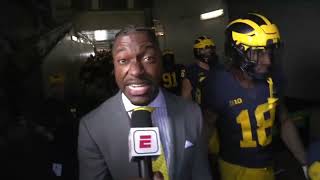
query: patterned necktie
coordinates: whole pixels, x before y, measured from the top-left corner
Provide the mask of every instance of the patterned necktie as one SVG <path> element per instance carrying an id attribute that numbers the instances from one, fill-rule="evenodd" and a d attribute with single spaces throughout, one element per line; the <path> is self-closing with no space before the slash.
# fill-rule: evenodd
<path id="1" fill-rule="evenodd" d="M 152 167 L 154 174 L 158 173 L 160 172 L 164 180 L 169 180 L 168 170 L 167 165 L 163 151 L 162 149 L 161 155 L 155 159 L 154 159 L 152 163 Z"/>
<path id="2" fill-rule="evenodd" d="M 152 169 L 155 175 L 161 176 L 164 180 L 169 180 L 168 170 L 166 161 L 163 150 L 161 147 L 161 155 L 157 157 L 157 158 L 152 161 Z M 150 113 L 150 116 L 148 117 L 152 117 L 151 116 L 152 111 L 154 111 L 154 108 L 152 107 L 142 106 L 144 107 L 139 107 L 134 109 L 133 112 L 138 111 L 144 111 L 144 113 Z M 132 116 L 138 115 L 137 113 L 133 113 L 135 114 Z M 137 125 L 140 123 L 136 124 Z"/>

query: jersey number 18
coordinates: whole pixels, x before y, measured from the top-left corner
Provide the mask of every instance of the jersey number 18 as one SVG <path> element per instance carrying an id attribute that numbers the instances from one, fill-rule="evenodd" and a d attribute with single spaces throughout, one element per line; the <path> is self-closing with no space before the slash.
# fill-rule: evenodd
<path id="1" fill-rule="evenodd" d="M 265 146 L 271 143 L 272 139 L 272 134 L 267 134 L 266 129 L 272 127 L 275 119 L 275 106 L 270 106 L 270 104 L 269 103 L 265 103 L 260 105 L 255 109 L 255 117 L 257 124 L 257 140 L 253 139 L 251 125 L 250 121 L 249 112 L 247 109 L 242 110 L 239 114 L 236 119 L 237 123 L 240 124 L 242 132 L 242 139 L 240 142 L 240 147 L 243 148 L 247 148 L 256 147 L 257 145 L 257 141 L 260 146 Z M 264 114 L 268 112 L 270 113 L 270 118 L 266 119 L 264 115 Z"/>

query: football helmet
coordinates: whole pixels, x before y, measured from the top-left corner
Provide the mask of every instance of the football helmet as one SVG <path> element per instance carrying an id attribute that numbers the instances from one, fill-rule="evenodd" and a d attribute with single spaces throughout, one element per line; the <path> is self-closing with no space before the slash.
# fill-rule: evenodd
<path id="1" fill-rule="evenodd" d="M 215 50 L 216 47 L 214 41 L 210 38 L 206 36 L 199 36 L 195 41 L 193 47 L 194 57 L 199 60 L 205 63 L 210 64 L 211 62 L 217 60 L 215 59 L 216 55 Z"/>
<path id="2" fill-rule="evenodd" d="M 280 34 L 278 29 L 276 25 L 272 23 L 269 19 L 262 15 L 255 13 L 248 13 L 247 15 L 241 18 L 231 21 L 227 26 L 225 33 L 226 37 L 225 46 L 225 55 L 230 59 L 232 64 L 238 67 L 245 72 L 250 76 L 256 79 L 264 79 L 270 71 L 270 70 L 266 73 L 259 73 L 255 72 L 255 68 L 258 63 L 260 54 L 264 54 L 268 53 L 272 65 L 275 55 L 275 51 L 280 45 Z"/>

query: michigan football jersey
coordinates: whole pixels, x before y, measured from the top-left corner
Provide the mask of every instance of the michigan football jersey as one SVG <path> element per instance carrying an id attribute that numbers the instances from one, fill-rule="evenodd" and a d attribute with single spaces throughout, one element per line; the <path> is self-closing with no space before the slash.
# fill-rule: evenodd
<path id="1" fill-rule="evenodd" d="M 161 83 L 162 87 L 173 93 L 177 95 L 181 95 L 181 91 L 182 81 L 184 77 L 185 79 L 185 67 L 181 64 L 177 64 L 171 69 L 164 69 L 164 73 L 162 74 L 162 78 Z"/>
<path id="2" fill-rule="evenodd" d="M 311 180 L 319 180 L 320 178 L 320 144 L 320 140 L 317 141 L 312 143 L 311 143 L 309 147 L 307 160 L 308 162 L 308 174 Z"/>
<path id="3" fill-rule="evenodd" d="M 271 131 L 276 117 L 276 110 L 278 99 L 276 98 L 275 91 L 272 79 L 257 81 L 254 87 L 248 89 L 242 87 L 232 74 L 224 69 L 218 69 L 220 70 L 210 71 L 208 76 L 205 89 L 206 97 L 205 104 L 214 112 L 218 113 L 219 117 L 217 124 L 220 143 L 220 156 L 225 161 L 247 167 L 265 167 L 270 166 L 272 162 L 271 151 L 272 135 Z"/>
<path id="4" fill-rule="evenodd" d="M 194 63 L 187 67 L 186 72 L 186 78 L 189 79 L 190 82 L 192 86 L 192 92 L 191 92 L 193 100 L 199 104 L 201 106 L 203 99 L 203 91 L 204 83 L 209 71 L 205 69 L 201 68 L 201 67 Z"/>

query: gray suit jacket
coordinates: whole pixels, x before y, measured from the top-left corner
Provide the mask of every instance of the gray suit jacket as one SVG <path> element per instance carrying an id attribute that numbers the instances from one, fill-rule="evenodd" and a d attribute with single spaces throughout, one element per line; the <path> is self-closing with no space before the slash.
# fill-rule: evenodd
<path id="1" fill-rule="evenodd" d="M 81 119 L 79 128 L 78 149 L 80 180 L 126 180 L 132 177 L 138 177 L 138 165 L 134 162 L 129 162 L 128 153 L 128 137 L 130 126 L 129 121 L 129 117 L 124 107 L 121 96 L 121 91 L 114 96 L 106 101 L 101 105 Z M 170 180 L 207 180 L 211 179 L 211 175 L 209 171 L 207 156 L 207 145 L 203 131 L 202 116 L 199 106 L 167 92 L 163 90 L 168 114 L 173 131 L 173 140 L 174 146 L 173 163 L 169 166 Z M 186 139 L 194 145 L 185 149 Z"/>

